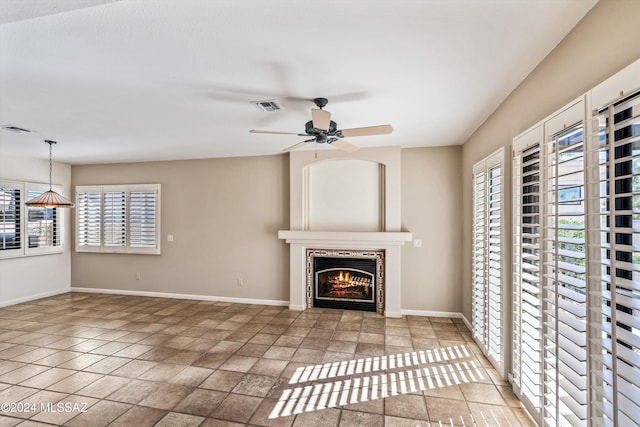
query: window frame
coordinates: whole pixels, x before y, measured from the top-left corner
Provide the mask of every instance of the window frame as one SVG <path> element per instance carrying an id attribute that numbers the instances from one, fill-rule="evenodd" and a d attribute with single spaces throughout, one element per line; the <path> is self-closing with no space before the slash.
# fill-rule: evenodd
<path id="1" fill-rule="evenodd" d="M 639 282 L 640 261 L 631 261 L 639 246 L 633 240 L 640 232 L 627 218 L 640 212 L 633 204 L 640 193 L 636 186 L 629 190 L 620 183 L 640 176 L 635 167 L 639 164 L 638 145 L 640 134 L 636 131 L 617 137 L 618 126 L 640 129 L 640 87 L 603 105 L 594 103 L 592 92 L 585 94 L 515 138 L 513 142 L 513 248 L 514 256 L 513 289 L 514 348 L 510 380 L 515 393 L 541 426 L 573 425 L 639 425 L 635 416 L 640 406 L 632 397 L 640 387 L 640 359 L 637 355 L 640 341 L 638 315 L 640 311 Z M 523 378 L 522 305 L 521 245 L 524 187 L 521 181 L 524 156 L 536 149 L 540 152 L 539 223 L 541 227 L 540 268 L 542 315 L 540 319 L 540 340 L 536 341 L 542 351 L 538 363 L 541 367 L 538 378 Z M 576 149 L 560 140 L 572 132 L 583 135 L 581 142 L 572 136 Z M 538 384 L 539 400 L 526 394 L 527 384 Z M 572 198 L 561 198 L 563 188 L 580 188 Z M 581 231 L 581 236 L 566 235 L 563 230 Z M 621 116 L 620 126 L 612 118 L 617 114 Z M 580 222 L 566 225 L 563 218 Z M 602 145 L 605 134 L 607 143 Z"/>
<path id="2" fill-rule="evenodd" d="M 634 132 L 640 129 L 640 86 L 634 91 L 629 91 L 603 105 L 591 101 L 593 135 L 590 141 L 590 174 L 593 178 L 591 185 L 591 207 L 593 211 L 590 233 L 592 256 L 588 261 L 592 272 L 589 282 L 592 305 L 590 326 L 590 416 L 594 425 L 640 425 L 637 416 L 640 406 L 634 398 L 640 385 L 640 360 L 638 356 L 640 323 L 637 319 L 640 312 L 640 282 L 638 275 L 640 264 L 634 257 L 637 253 L 637 239 L 640 233 L 633 223 L 637 221 L 638 207 L 633 205 L 638 195 L 637 179 L 640 175 L 637 171 L 639 133 Z M 625 134 L 625 130 L 632 130 L 631 135 Z M 623 111 L 632 115 L 623 116 Z"/>
<path id="3" fill-rule="evenodd" d="M 571 424 L 577 426 L 586 425 L 588 421 L 589 359 L 588 315 L 589 311 L 587 281 L 588 232 L 587 219 L 589 215 L 586 190 L 587 183 L 586 146 L 590 135 L 586 125 L 585 101 L 581 97 L 544 122 L 544 141 L 542 154 L 545 164 L 541 178 L 544 182 L 541 200 L 545 210 L 541 218 L 543 245 L 542 249 L 543 345 L 543 404 L 542 419 L 550 426 Z M 565 180 L 582 189 L 582 197 L 578 204 L 561 200 L 559 196 L 560 186 Z M 582 249 L 583 259 L 577 254 L 565 256 L 561 247 L 568 242 Z M 581 140 L 568 146 L 560 143 L 567 134 L 581 135 Z M 566 221 L 578 221 L 569 225 Z M 567 156 L 570 151 L 573 155 Z"/>
<path id="4" fill-rule="evenodd" d="M 99 185 L 85 186 L 81 185 L 75 187 L 76 201 L 76 212 L 74 230 L 75 252 L 98 253 L 140 254 L 161 255 L 161 184 L 126 184 L 124 185 Z M 153 210 L 154 246 L 132 246 L 131 241 L 131 193 L 150 192 L 155 193 Z M 105 193 L 124 193 L 124 202 L 122 222 L 124 243 L 120 245 L 110 244 L 105 244 Z M 82 221 L 81 217 L 91 207 L 84 208 L 84 201 L 81 197 L 85 194 L 99 195 L 99 227 L 98 236 L 99 244 L 87 244 L 80 241 L 81 234 L 79 228 Z"/>
<path id="5" fill-rule="evenodd" d="M 509 272 L 506 258 L 500 254 L 506 254 L 507 232 L 506 210 L 509 162 L 504 148 L 500 148 L 473 166 L 473 183 L 472 232 L 473 236 L 472 269 L 472 331 L 474 339 L 486 356 L 503 378 L 507 378 L 510 344 L 504 332 L 509 330 L 510 317 L 508 295 Z M 493 173 L 499 169 L 497 181 L 493 183 Z M 498 218 L 496 218 L 495 207 L 496 201 L 498 205 Z M 499 309 L 496 314 L 496 294 L 499 299 L 497 303 Z M 500 242 L 496 242 L 495 228 Z M 496 266 L 496 255 L 499 261 Z M 478 207 L 483 212 L 477 212 Z"/>
<path id="6" fill-rule="evenodd" d="M 29 191 L 38 191 L 43 192 L 49 190 L 49 184 L 8 180 L 0 180 L 0 186 L 13 188 L 20 191 L 20 207 L 19 211 L 20 221 L 20 247 L 15 249 L 5 250 L 0 250 L 0 259 L 6 259 L 64 253 L 65 248 L 65 228 L 64 209 L 56 208 L 31 208 L 26 206 Z M 54 228 L 56 236 L 54 240 L 58 243 L 53 245 L 33 247 L 29 247 L 28 224 L 29 212 L 38 209 L 54 209 Z M 50 188 L 64 196 L 63 186 L 58 184 L 53 184 Z"/>
<path id="7" fill-rule="evenodd" d="M 558 236 L 560 217 L 570 215 L 564 205 L 572 205 L 572 201 L 556 199 L 555 190 L 560 187 L 561 179 L 578 173 L 581 177 L 581 196 L 578 212 L 573 215 L 583 218 L 582 228 L 586 238 L 588 226 L 587 195 L 588 189 L 586 155 L 585 149 L 590 133 L 586 123 L 586 108 L 584 98 L 580 97 L 513 139 L 513 215 L 512 219 L 514 264 L 513 277 L 513 330 L 514 342 L 511 379 L 514 386 L 514 391 L 540 425 L 550 426 L 563 425 L 567 422 L 586 423 L 587 405 L 579 403 L 569 408 L 564 404 L 565 400 L 576 396 L 588 400 L 588 374 L 567 378 L 567 355 L 563 343 L 571 325 L 587 326 L 589 309 L 586 285 L 584 289 L 582 305 L 569 306 L 561 292 L 564 281 L 559 278 L 559 271 L 569 266 L 560 257 L 559 246 L 562 240 Z M 559 136 L 573 129 L 582 135 L 582 141 L 575 146 L 581 146 L 581 168 L 569 174 L 558 172 L 559 152 L 556 146 Z M 524 218 L 533 215 L 538 217 L 535 249 L 537 253 L 536 300 L 524 284 L 526 274 L 531 274 L 524 258 L 533 245 L 524 241 L 527 223 Z M 585 369 L 589 366 L 588 353 L 588 330 L 573 333 L 572 337 L 577 337 L 573 344 L 581 346 L 584 359 L 580 361 Z M 524 181 L 525 157 L 537 154 L 537 181 Z M 570 315 L 569 307 L 575 311 L 585 313 L 581 319 L 574 320 Z M 536 182 L 539 190 L 535 193 L 525 192 L 525 187 Z M 530 200 L 524 201 L 528 194 L 538 195 L 537 203 Z M 525 209 L 529 204 L 537 206 L 537 214 Z M 585 240 L 580 244 L 586 254 L 589 243 Z M 587 386 L 574 387 L 577 377 Z M 532 317 L 532 310 L 525 307 L 536 307 L 536 317 Z M 576 418 L 565 419 L 575 414 L 584 418 L 580 421 Z M 531 323 L 526 328 L 521 324 L 525 321 Z M 540 368 L 530 370 L 532 363 Z M 527 360 L 533 355 L 537 356 L 532 360 Z M 585 279 L 590 274 L 585 270 Z M 537 332 L 536 337 L 530 332 Z"/>

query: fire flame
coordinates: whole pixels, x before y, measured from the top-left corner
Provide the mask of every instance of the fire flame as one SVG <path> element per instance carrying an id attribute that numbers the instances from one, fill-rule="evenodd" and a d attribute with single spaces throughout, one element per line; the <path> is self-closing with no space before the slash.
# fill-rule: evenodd
<path id="1" fill-rule="evenodd" d="M 344 272 L 340 271 L 339 276 L 338 278 L 339 282 L 347 282 L 351 281 L 351 276 L 349 272 Z"/>

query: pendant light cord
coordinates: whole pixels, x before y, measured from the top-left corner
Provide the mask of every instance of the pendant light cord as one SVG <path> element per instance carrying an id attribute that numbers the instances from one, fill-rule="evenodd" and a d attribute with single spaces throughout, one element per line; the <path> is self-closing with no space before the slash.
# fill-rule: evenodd
<path id="1" fill-rule="evenodd" d="M 57 141 L 49 140 L 45 140 L 46 143 L 49 144 L 49 181 L 50 187 L 49 191 L 52 191 L 52 145 L 57 143 L 55 142 Z"/>
<path id="2" fill-rule="evenodd" d="M 52 147 L 53 141 L 47 141 L 47 142 L 49 145 L 49 178 L 50 190 L 48 191 L 52 191 Z"/>

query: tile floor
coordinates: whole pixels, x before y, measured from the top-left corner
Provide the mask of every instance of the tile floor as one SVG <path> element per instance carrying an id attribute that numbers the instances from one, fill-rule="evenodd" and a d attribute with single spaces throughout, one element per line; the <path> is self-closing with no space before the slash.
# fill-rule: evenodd
<path id="1" fill-rule="evenodd" d="M 535 426 L 518 400 L 480 353 L 464 324 L 456 319 L 413 317 L 388 319 L 374 313 L 321 309 L 299 312 L 280 307 L 98 294 L 68 293 L 0 309 L 0 427 L 50 425 L 81 426 L 238 426 L 242 425 L 305 426 Z"/>

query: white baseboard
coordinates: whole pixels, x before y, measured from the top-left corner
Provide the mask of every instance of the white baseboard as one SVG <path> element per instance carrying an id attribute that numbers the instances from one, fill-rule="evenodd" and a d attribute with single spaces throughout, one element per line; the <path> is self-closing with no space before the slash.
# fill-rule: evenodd
<path id="1" fill-rule="evenodd" d="M 385 317 L 390 318 L 401 318 L 403 314 L 404 314 L 402 310 L 400 311 L 391 311 L 385 310 L 384 315 Z"/>
<path id="2" fill-rule="evenodd" d="M 290 301 L 268 300 L 242 298 L 186 294 L 172 293 L 156 292 L 142 291 L 120 290 L 76 287 L 72 287 L 69 289 L 73 292 L 94 293 L 140 296 L 181 299 L 185 299 L 207 301 L 228 302 L 233 303 L 262 305 L 279 306 L 288 306 Z"/>
<path id="3" fill-rule="evenodd" d="M 38 294 L 6 301 L 0 301 L 0 307 L 5 307 L 26 302 L 52 296 L 70 292 L 72 288 L 69 287 L 61 289 Z"/>
<path id="4" fill-rule="evenodd" d="M 465 319 L 462 313 L 454 312 L 429 311 L 427 310 L 412 310 L 402 309 L 401 312 L 402 315 L 420 316 L 431 317 L 455 318 L 459 318 L 465 320 Z"/>
<path id="5" fill-rule="evenodd" d="M 462 314 L 461 313 L 461 317 L 464 323 L 471 332 L 472 330 L 472 326 L 468 319 Z"/>
<path id="6" fill-rule="evenodd" d="M 214 301 L 247 304 L 279 306 L 286 306 L 291 310 L 299 311 L 304 310 L 303 306 L 289 304 L 289 301 L 256 299 L 229 297 L 172 293 L 141 291 L 105 289 L 99 288 L 72 287 L 68 289 L 46 295 L 39 295 L 28 299 L 36 299 L 65 292 L 99 293 L 106 294 L 157 297 L 163 298 L 186 299 L 208 301 Z M 406 315 L 431 317 L 460 318 L 470 328 L 471 325 L 462 313 L 421 310 L 411 310 L 401 309 L 400 312 L 385 312 L 386 317 L 399 317 Z M 10 302 L 8 305 L 18 302 Z"/>

